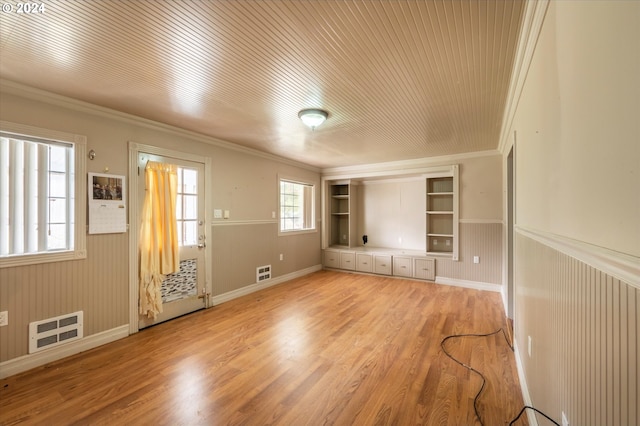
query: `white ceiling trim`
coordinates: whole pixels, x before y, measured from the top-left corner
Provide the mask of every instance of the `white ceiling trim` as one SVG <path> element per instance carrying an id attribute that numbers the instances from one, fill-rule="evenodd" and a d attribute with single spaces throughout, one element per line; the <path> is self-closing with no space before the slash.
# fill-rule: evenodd
<path id="1" fill-rule="evenodd" d="M 412 169 L 417 173 L 423 173 L 422 168 L 438 165 L 448 165 L 456 163 L 462 160 L 501 155 L 500 151 L 496 150 L 486 150 L 466 153 L 423 158 L 362 165 L 328 168 L 322 169 L 322 175 L 326 177 L 330 177 L 346 175 L 374 175 L 378 173 L 398 172 L 398 174 L 410 174 Z"/>

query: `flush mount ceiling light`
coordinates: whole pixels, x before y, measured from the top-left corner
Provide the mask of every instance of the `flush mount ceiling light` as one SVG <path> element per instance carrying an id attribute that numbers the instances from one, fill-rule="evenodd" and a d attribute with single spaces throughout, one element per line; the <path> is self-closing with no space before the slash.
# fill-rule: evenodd
<path id="1" fill-rule="evenodd" d="M 326 111 L 319 109 L 302 109 L 298 115 L 302 122 L 313 130 L 320 125 L 327 119 L 328 115 Z"/>

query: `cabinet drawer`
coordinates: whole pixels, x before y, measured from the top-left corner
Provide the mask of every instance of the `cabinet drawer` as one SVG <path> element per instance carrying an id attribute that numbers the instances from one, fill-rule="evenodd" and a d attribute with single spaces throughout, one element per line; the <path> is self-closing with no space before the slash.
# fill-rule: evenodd
<path id="1" fill-rule="evenodd" d="M 412 269 L 412 258 L 408 257 L 397 256 L 393 256 L 393 275 L 398 276 L 411 277 L 413 276 Z"/>
<path id="2" fill-rule="evenodd" d="M 372 262 L 372 256 L 371 254 L 363 253 L 357 253 L 356 255 L 357 265 L 356 267 L 357 271 L 366 272 L 371 272 L 373 271 Z"/>
<path id="3" fill-rule="evenodd" d="M 324 263 L 325 267 L 330 268 L 340 268 L 340 252 L 335 250 L 325 250 L 324 253 Z"/>
<path id="4" fill-rule="evenodd" d="M 431 280 L 431 281 L 435 280 L 435 259 L 424 259 L 414 258 L 414 268 L 413 273 L 415 278 L 422 279 Z"/>
<path id="5" fill-rule="evenodd" d="M 390 255 L 374 255 L 374 273 L 378 274 L 391 275 L 392 273 L 392 259 Z"/>
<path id="6" fill-rule="evenodd" d="M 356 259 L 355 252 L 340 252 L 340 269 L 355 270 L 356 268 Z"/>

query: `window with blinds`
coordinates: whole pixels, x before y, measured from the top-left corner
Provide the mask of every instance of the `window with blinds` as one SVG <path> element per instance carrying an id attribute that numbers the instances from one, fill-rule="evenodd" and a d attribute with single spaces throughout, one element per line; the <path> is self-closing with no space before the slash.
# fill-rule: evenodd
<path id="1" fill-rule="evenodd" d="M 78 204 L 80 198 L 84 204 L 85 193 L 78 194 L 78 189 L 83 188 L 84 166 L 81 177 L 76 174 L 77 154 L 76 143 L 0 132 L 0 258 L 2 266 L 12 266 L 17 258 L 23 258 L 16 263 L 21 264 L 84 257 L 84 229 L 77 229 Z M 51 259 L 44 259 L 40 255 L 57 254 Z M 78 245 L 78 232 L 82 237 L 82 242 Z M 75 253 L 79 248 L 81 253 Z"/>

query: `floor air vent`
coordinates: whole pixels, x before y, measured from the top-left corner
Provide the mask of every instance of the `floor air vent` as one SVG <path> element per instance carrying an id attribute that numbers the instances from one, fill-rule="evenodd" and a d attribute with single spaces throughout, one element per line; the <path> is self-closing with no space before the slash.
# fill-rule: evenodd
<path id="1" fill-rule="evenodd" d="M 79 339 L 83 337 L 83 311 L 79 311 L 74 313 L 69 314 L 34 322 L 29 324 L 29 353 L 33 353 Z"/>
<path id="2" fill-rule="evenodd" d="M 256 273 L 257 274 L 256 278 L 256 282 L 258 283 L 262 281 L 267 280 L 271 278 L 271 265 L 264 265 L 266 266 L 261 266 L 257 268 Z"/>

